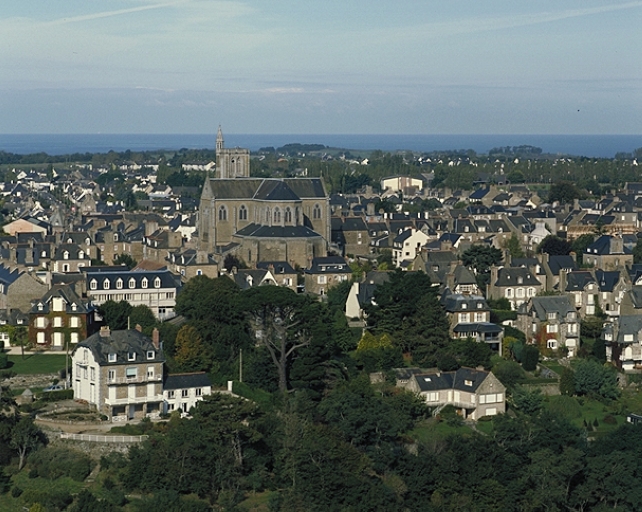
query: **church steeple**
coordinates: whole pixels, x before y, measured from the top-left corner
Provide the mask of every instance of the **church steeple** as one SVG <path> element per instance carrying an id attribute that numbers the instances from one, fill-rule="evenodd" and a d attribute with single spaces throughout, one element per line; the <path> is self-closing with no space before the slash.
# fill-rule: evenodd
<path id="1" fill-rule="evenodd" d="M 224 146 L 224 142 L 223 137 L 221 126 L 219 125 L 217 134 L 216 143 L 216 150 L 217 154 L 222 150 Z"/>

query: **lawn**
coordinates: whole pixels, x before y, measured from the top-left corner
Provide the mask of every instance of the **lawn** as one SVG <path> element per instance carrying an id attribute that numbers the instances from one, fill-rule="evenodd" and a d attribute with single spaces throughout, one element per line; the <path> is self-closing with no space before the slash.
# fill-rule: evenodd
<path id="1" fill-rule="evenodd" d="M 59 492 L 63 491 L 75 495 L 83 489 L 85 484 L 81 482 L 77 482 L 67 477 L 62 477 L 55 480 L 51 480 L 42 478 L 36 478 L 30 479 L 28 476 L 28 471 L 24 470 L 12 477 L 12 486 L 20 487 L 24 491 L 23 495 L 18 498 L 13 498 L 10 492 L 0 496 L 0 509 L 4 512 L 24 512 L 26 503 L 24 498 L 30 491 L 36 493 Z"/>
<path id="2" fill-rule="evenodd" d="M 626 422 L 625 416 L 617 411 L 620 407 L 615 404 L 612 406 L 606 405 L 598 401 L 585 398 L 576 398 L 564 396 L 557 396 L 553 397 L 549 397 L 545 403 L 546 407 L 563 415 L 575 426 L 581 428 L 588 428 L 588 437 L 595 437 L 614 430 Z M 616 423 L 614 424 L 605 422 L 604 419 L 610 416 Z M 593 427 L 596 420 L 598 424 L 597 427 Z"/>
<path id="3" fill-rule="evenodd" d="M 409 436 L 417 442 L 424 445 L 428 445 L 445 440 L 449 436 L 453 434 L 468 434 L 472 433 L 472 429 L 466 425 L 456 426 L 451 426 L 445 421 L 438 421 L 434 419 L 429 419 L 417 425 L 413 430 L 409 432 Z"/>
<path id="4" fill-rule="evenodd" d="M 37 353 L 25 355 L 24 359 L 19 355 L 11 355 L 7 357 L 10 365 L 8 369 L 19 374 L 48 374 L 57 373 L 61 370 L 65 369 L 65 354 L 47 355 Z"/>

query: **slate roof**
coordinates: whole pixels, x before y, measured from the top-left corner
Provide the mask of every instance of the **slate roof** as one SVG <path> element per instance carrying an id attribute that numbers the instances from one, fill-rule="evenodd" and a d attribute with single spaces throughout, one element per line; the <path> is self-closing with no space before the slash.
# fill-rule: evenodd
<path id="1" fill-rule="evenodd" d="M 595 272 L 595 277 L 601 292 L 613 292 L 614 288 L 620 280 L 620 271 L 605 271 L 598 268 Z"/>
<path id="2" fill-rule="evenodd" d="M 550 255 L 548 258 L 548 265 L 553 275 L 558 276 L 561 269 L 571 270 L 572 271 L 577 270 L 577 264 L 573 257 L 569 255 Z"/>
<path id="3" fill-rule="evenodd" d="M 433 371 L 429 373 L 415 373 L 414 376 L 418 384 L 421 391 L 435 391 L 447 389 L 451 389 L 471 392 L 475 392 L 488 376 L 490 372 L 462 367 L 455 371 L 451 372 L 445 372 Z M 465 383 L 470 381 L 471 385 Z"/>
<path id="4" fill-rule="evenodd" d="M 85 314 L 95 309 L 91 302 L 81 299 L 71 286 L 58 284 L 53 286 L 41 299 L 32 301 L 31 313 L 38 314 L 48 314 L 51 310 L 51 302 L 54 297 L 61 297 L 64 301 L 65 312 L 69 314 Z M 38 305 L 42 305 L 42 309 L 38 309 Z M 72 304 L 76 306 L 75 311 L 72 307 Z"/>
<path id="5" fill-rule="evenodd" d="M 222 179 L 210 178 L 209 185 L 213 195 L 219 199 L 252 199 L 283 201 L 298 200 L 305 198 L 325 198 L 326 194 L 320 178 L 306 178 L 272 179 L 244 178 Z"/>
<path id="6" fill-rule="evenodd" d="M 461 332 L 466 333 L 470 332 L 485 333 L 493 333 L 497 334 L 503 331 L 501 327 L 496 324 L 488 322 L 478 322 L 474 323 L 460 323 L 455 326 L 453 330 L 454 333 L 459 333 Z"/>
<path id="7" fill-rule="evenodd" d="M 462 311 L 484 311 L 489 309 L 484 297 L 480 296 L 445 293 L 441 301 L 446 311 L 452 313 Z"/>
<path id="8" fill-rule="evenodd" d="M 163 390 L 173 390 L 193 388 L 211 387 L 211 381 L 206 372 L 195 372 L 193 373 L 171 374 L 166 376 L 163 386 Z"/>
<path id="9" fill-rule="evenodd" d="M 254 199 L 272 201 L 296 201 L 300 199 L 287 184 L 280 180 L 267 180 L 263 181 L 254 195 Z"/>
<path id="10" fill-rule="evenodd" d="M 271 270 L 270 267 L 273 267 L 273 274 L 295 274 L 296 270 L 287 262 L 283 261 L 261 261 L 256 264 L 258 269 Z"/>
<path id="11" fill-rule="evenodd" d="M 345 259 L 339 256 L 329 256 L 325 257 L 321 257 L 313 258 L 310 268 L 305 270 L 306 273 L 314 274 L 331 273 L 352 273 L 352 271 Z"/>
<path id="12" fill-rule="evenodd" d="M 479 188 L 470 194 L 469 199 L 474 200 L 480 200 L 484 198 L 489 192 L 491 188 Z"/>
<path id="13" fill-rule="evenodd" d="M 615 342 L 622 344 L 630 344 L 638 342 L 638 334 L 642 329 L 642 315 L 624 315 L 619 317 L 617 335 Z M 633 340 L 624 342 L 624 334 L 633 334 Z"/>
<path id="14" fill-rule="evenodd" d="M 536 314 L 537 318 L 541 321 L 546 321 L 548 318 L 548 313 L 558 313 L 563 319 L 569 312 L 575 312 L 576 310 L 571 303 L 569 297 L 565 296 L 545 296 L 541 297 L 533 297 L 531 300 L 532 307 Z"/>
<path id="15" fill-rule="evenodd" d="M 533 272 L 530 269 L 522 267 L 504 267 L 499 269 L 498 270 L 498 276 L 495 286 L 506 286 L 527 285 L 533 285 L 538 286 L 542 284 L 535 276 Z"/>
<path id="16" fill-rule="evenodd" d="M 601 235 L 597 240 L 587 247 L 585 252 L 588 254 L 592 254 L 607 255 L 611 254 L 611 241 L 612 237 L 609 235 Z M 623 249 L 623 254 L 630 254 L 633 252 L 625 246 Z"/>
<path id="17" fill-rule="evenodd" d="M 129 285 L 130 279 L 134 279 L 135 283 L 134 289 L 142 289 L 142 281 L 146 278 L 148 283 L 146 289 L 155 290 L 154 281 L 157 277 L 161 279 L 161 284 L 160 288 L 180 288 L 180 276 L 177 276 L 168 270 L 126 270 L 126 267 L 114 267 L 116 270 L 106 270 L 103 268 L 96 270 L 92 267 L 86 273 L 87 289 L 89 294 L 93 292 L 89 284 L 94 278 L 97 282 L 97 286 L 96 290 L 100 290 L 104 289 L 104 280 L 109 281 L 109 290 L 117 290 L 117 279 L 122 279 L 122 290 L 125 291 L 131 289 Z"/>
<path id="18" fill-rule="evenodd" d="M 1 264 L 0 265 L 0 282 L 4 284 L 6 287 L 12 284 L 21 274 L 17 269 L 12 270 L 8 268 Z"/>
<path id="19" fill-rule="evenodd" d="M 234 236 L 265 238 L 301 238 L 320 237 L 322 236 L 306 226 L 263 226 L 252 223 L 236 232 Z"/>
<path id="20" fill-rule="evenodd" d="M 589 283 L 595 283 L 595 280 L 591 273 L 587 271 L 576 271 L 572 272 L 569 272 L 566 277 L 567 281 L 566 289 L 561 291 L 583 291 Z"/>
<path id="21" fill-rule="evenodd" d="M 97 332 L 92 335 L 78 344 L 74 350 L 74 354 L 81 348 L 89 348 L 100 366 L 128 365 L 137 364 L 148 362 L 164 362 L 164 358 L 162 350 L 157 350 L 154 346 L 151 339 L 135 329 L 117 330 L 109 332 L 109 334 L 105 336 L 103 332 Z M 109 356 L 110 352 L 116 354 L 116 362 L 109 362 Z M 154 359 L 147 359 L 147 352 L 154 351 Z M 133 353 L 136 354 L 135 361 L 130 361 L 128 356 Z"/>

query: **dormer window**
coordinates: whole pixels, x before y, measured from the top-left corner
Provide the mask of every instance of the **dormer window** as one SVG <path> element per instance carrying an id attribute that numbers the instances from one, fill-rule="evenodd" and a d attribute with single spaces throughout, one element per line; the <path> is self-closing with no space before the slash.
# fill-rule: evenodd
<path id="1" fill-rule="evenodd" d="M 467 387 L 468 386 L 472 387 L 473 383 L 471 380 L 465 380 L 464 383 Z"/>
<path id="2" fill-rule="evenodd" d="M 148 286 L 148 281 L 146 277 L 144 277 L 141 282 L 141 287 L 143 288 L 147 288 Z"/>
<path id="3" fill-rule="evenodd" d="M 462 303 L 461 308 L 463 309 L 467 309 L 467 305 L 466 303 Z"/>
<path id="4" fill-rule="evenodd" d="M 90 238 L 86 238 L 85 241 L 85 245 L 90 245 L 91 243 L 91 242 Z"/>
<path id="5" fill-rule="evenodd" d="M 77 311 L 77 305 L 74 303 L 72 303 L 71 307 L 72 311 L 75 311 L 73 312 Z"/>
<path id="6" fill-rule="evenodd" d="M 153 351 L 147 351 L 146 354 L 147 359 L 150 360 L 154 359 L 155 356 L 155 352 Z"/>
<path id="7" fill-rule="evenodd" d="M 103 282 L 103 289 L 107 290 L 110 289 L 110 283 L 108 279 L 105 279 Z"/>
<path id="8" fill-rule="evenodd" d="M 83 251 L 79 251 L 78 255 L 78 259 L 84 259 L 84 253 Z"/>
<path id="9" fill-rule="evenodd" d="M 118 278 L 116 281 L 116 288 L 118 289 L 122 289 L 123 285 L 123 282 L 121 278 Z"/>
<path id="10" fill-rule="evenodd" d="M 90 289 L 92 290 L 96 290 L 97 288 L 97 281 L 94 279 L 93 278 L 90 282 Z"/>
<path id="11" fill-rule="evenodd" d="M 154 281 L 154 287 L 156 288 L 160 288 L 161 286 L 161 279 L 158 277 L 156 277 Z"/>
<path id="12" fill-rule="evenodd" d="M 130 289 L 134 288 L 136 287 L 136 283 L 134 278 L 130 278 L 129 282 L 128 280 L 128 285 Z"/>
<path id="13" fill-rule="evenodd" d="M 128 361 L 135 361 L 136 359 L 136 353 L 134 352 L 128 352 Z"/>
<path id="14" fill-rule="evenodd" d="M 114 243 L 115 242 L 119 241 L 118 240 L 118 235 L 116 232 L 113 236 Z"/>
<path id="15" fill-rule="evenodd" d="M 108 360 L 110 363 L 117 362 L 117 354 L 115 353 L 109 353 L 108 356 Z"/>
<path id="16" fill-rule="evenodd" d="M 63 254 L 63 259 L 67 260 L 68 258 L 69 260 L 69 253 L 68 251 L 64 251 Z"/>
<path id="17" fill-rule="evenodd" d="M 42 311 L 44 307 L 42 303 L 38 303 L 38 306 L 37 307 L 39 311 Z"/>
<path id="18" fill-rule="evenodd" d="M 67 241 L 67 243 L 72 244 L 70 243 L 74 243 L 73 242 L 72 238 L 68 238 Z"/>
<path id="19" fill-rule="evenodd" d="M 480 309 L 482 309 L 483 305 L 483 303 L 482 302 L 478 302 L 477 304 L 477 308 Z"/>

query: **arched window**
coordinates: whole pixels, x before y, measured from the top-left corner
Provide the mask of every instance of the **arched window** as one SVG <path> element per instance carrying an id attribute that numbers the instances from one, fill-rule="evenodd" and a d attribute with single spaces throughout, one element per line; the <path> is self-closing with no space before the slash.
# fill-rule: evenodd
<path id="1" fill-rule="evenodd" d="M 161 279 L 158 277 L 156 277 L 154 281 L 154 287 L 156 288 L 160 288 L 161 286 Z"/>
<path id="2" fill-rule="evenodd" d="M 121 278 L 118 278 L 116 281 L 116 288 L 118 289 L 122 289 L 123 285 L 123 282 Z"/>
<path id="3" fill-rule="evenodd" d="M 218 211 L 218 220 L 221 221 L 226 221 L 227 219 L 227 208 L 223 205 L 222 207 L 221 205 Z"/>
<path id="4" fill-rule="evenodd" d="M 92 290 L 96 290 L 97 288 L 97 281 L 94 279 L 93 278 L 90 282 L 90 289 Z"/>
<path id="5" fill-rule="evenodd" d="M 143 288 L 147 288 L 148 286 L 148 281 L 146 277 L 144 277 L 141 282 L 141 287 Z"/>
<path id="6" fill-rule="evenodd" d="M 79 251 L 78 256 L 79 259 L 84 259 L 84 251 L 80 250 L 82 251 Z"/>
<path id="7" fill-rule="evenodd" d="M 106 290 L 110 289 L 110 283 L 108 279 L 105 279 L 103 282 L 103 289 L 107 289 Z"/>
<path id="8" fill-rule="evenodd" d="M 319 205 L 317 204 L 316 203 L 313 209 L 313 219 L 320 219 L 321 217 L 321 209 Z"/>
<path id="9" fill-rule="evenodd" d="M 280 224 L 281 220 L 281 212 L 279 208 L 277 206 L 274 211 L 274 223 L 276 224 Z"/>
<path id="10" fill-rule="evenodd" d="M 284 215 L 284 219 L 285 223 L 291 223 L 292 221 L 292 212 L 290 208 L 291 207 L 286 207 Z"/>
<path id="11" fill-rule="evenodd" d="M 134 278 L 130 278 L 128 282 L 128 285 L 130 289 L 134 288 L 136 287 L 136 283 Z"/>
<path id="12" fill-rule="evenodd" d="M 239 220 L 246 221 L 248 218 L 248 211 L 245 205 L 241 205 L 241 206 L 239 209 Z"/>

